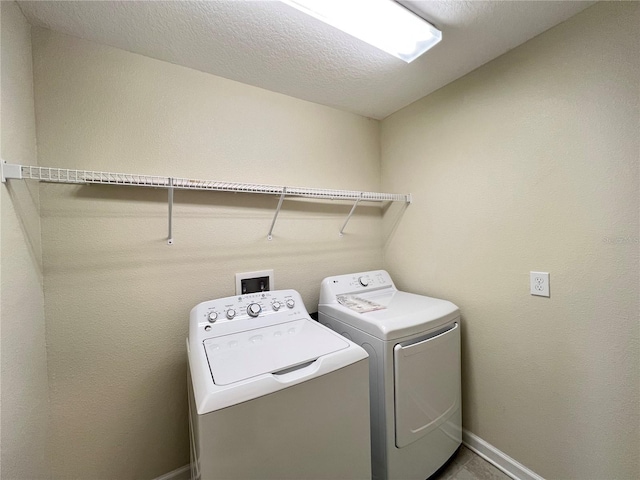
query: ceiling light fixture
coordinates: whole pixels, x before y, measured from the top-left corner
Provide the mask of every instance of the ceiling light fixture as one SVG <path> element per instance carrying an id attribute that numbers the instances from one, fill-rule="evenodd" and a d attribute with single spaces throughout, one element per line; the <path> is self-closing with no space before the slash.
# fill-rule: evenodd
<path id="1" fill-rule="evenodd" d="M 303 12 L 402 60 L 409 63 L 441 41 L 442 33 L 432 25 L 399 4 L 392 0 L 280 0 Z"/>

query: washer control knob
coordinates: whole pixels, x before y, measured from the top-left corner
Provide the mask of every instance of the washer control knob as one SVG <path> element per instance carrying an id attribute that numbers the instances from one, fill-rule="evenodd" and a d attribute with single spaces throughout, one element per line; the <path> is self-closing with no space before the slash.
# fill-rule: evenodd
<path id="1" fill-rule="evenodd" d="M 362 286 L 367 287 L 369 284 L 369 279 L 366 277 L 362 276 L 358 278 L 359 282 Z"/>
<path id="2" fill-rule="evenodd" d="M 274 301 L 272 304 L 272 308 L 274 311 L 278 311 L 281 308 L 282 304 L 278 301 Z"/>
<path id="3" fill-rule="evenodd" d="M 287 299 L 286 302 L 286 306 L 291 309 L 294 308 L 295 304 L 295 301 L 292 299 Z"/>
<path id="4" fill-rule="evenodd" d="M 261 310 L 261 306 L 257 303 L 251 303 L 247 308 L 247 313 L 252 317 L 256 317 L 260 314 Z"/>
<path id="5" fill-rule="evenodd" d="M 232 308 L 231 308 L 226 311 L 226 317 L 230 320 L 234 318 L 236 314 L 236 311 Z"/>
<path id="6" fill-rule="evenodd" d="M 212 311 L 212 312 L 209 313 L 207 318 L 210 323 L 214 323 L 217 319 L 218 318 L 218 314 L 217 313 Z"/>

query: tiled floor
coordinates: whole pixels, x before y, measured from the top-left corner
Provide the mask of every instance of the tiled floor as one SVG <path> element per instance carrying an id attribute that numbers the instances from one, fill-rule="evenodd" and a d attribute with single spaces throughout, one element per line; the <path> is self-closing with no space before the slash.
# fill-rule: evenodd
<path id="1" fill-rule="evenodd" d="M 508 476 L 463 445 L 443 469 L 430 478 L 429 480 L 512 480 Z"/>

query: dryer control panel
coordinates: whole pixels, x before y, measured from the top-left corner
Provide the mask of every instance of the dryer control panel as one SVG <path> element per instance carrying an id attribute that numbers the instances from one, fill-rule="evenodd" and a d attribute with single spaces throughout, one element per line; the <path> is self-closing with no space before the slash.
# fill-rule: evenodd
<path id="1" fill-rule="evenodd" d="M 387 272 L 383 270 L 372 271 L 329 277 L 323 280 L 322 285 L 320 299 L 320 303 L 335 303 L 335 297 L 338 295 L 344 295 L 362 293 L 376 290 L 387 289 L 396 289 L 394 284 L 391 278 Z"/>

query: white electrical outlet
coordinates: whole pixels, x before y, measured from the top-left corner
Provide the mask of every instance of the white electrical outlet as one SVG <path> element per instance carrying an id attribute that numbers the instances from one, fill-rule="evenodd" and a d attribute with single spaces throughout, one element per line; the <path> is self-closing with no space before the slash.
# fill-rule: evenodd
<path id="1" fill-rule="evenodd" d="M 530 289 L 531 295 L 535 295 L 539 296 L 550 297 L 549 274 L 548 272 L 530 272 Z"/>

